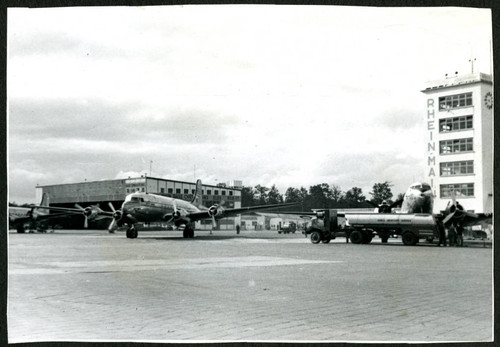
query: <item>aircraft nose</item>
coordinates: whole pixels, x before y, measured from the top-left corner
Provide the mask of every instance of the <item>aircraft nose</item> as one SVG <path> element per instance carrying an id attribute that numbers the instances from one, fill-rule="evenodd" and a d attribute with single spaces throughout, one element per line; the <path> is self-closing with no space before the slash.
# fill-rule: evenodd
<path id="1" fill-rule="evenodd" d="M 124 203 L 123 204 L 121 209 L 123 214 L 125 215 L 130 209 L 130 204 L 126 202 Z"/>
<path id="2" fill-rule="evenodd" d="M 423 193 L 429 191 L 433 190 L 432 189 L 430 185 L 424 184 L 426 185 L 422 185 L 420 188 L 421 192 Z"/>

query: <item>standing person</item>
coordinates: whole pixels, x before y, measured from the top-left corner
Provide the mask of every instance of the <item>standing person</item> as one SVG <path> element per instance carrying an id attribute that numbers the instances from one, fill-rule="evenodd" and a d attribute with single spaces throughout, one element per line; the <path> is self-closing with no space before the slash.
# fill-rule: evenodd
<path id="1" fill-rule="evenodd" d="M 463 233 L 464 229 L 462 225 L 459 223 L 458 222 L 456 227 L 457 241 L 457 246 L 462 247 L 463 245 Z"/>
<path id="2" fill-rule="evenodd" d="M 455 246 L 456 246 L 457 242 L 457 235 L 455 225 L 456 224 L 452 223 L 449 228 L 448 231 L 448 235 L 449 245 L 450 247 Z"/>
<path id="3" fill-rule="evenodd" d="M 240 226 L 238 223 L 236 226 L 236 231 L 238 235 L 240 232 Z"/>
<path id="4" fill-rule="evenodd" d="M 446 233 L 445 228 L 443 224 L 439 222 L 437 225 L 439 233 L 439 238 L 438 245 L 436 246 L 440 247 L 442 243 L 445 248 L 446 246 Z"/>

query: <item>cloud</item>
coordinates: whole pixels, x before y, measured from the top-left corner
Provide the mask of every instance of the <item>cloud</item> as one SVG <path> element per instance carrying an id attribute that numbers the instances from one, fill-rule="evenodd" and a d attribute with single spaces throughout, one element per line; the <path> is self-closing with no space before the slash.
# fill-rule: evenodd
<path id="1" fill-rule="evenodd" d="M 394 9 L 324 6 L 160 6 L 156 7 L 115 7 L 101 8 L 9 9 L 9 54 L 7 83 L 9 108 L 9 169 L 13 198 L 27 186 L 107 179 L 149 171 L 149 161 L 153 160 L 153 175 L 180 180 L 194 180 L 195 174 L 210 183 L 242 179 L 245 185 L 277 185 L 280 189 L 323 183 L 336 183 L 346 190 L 355 185 L 369 190 L 374 183 L 390 180 L 402 192 L 423 161 L 422 117 L 426 107 L 420 91 L 428 76 L 439 77 L 469 59 L 471 49 L 460 38 L 477 46 L 478 66 L 489 65 L 489 44 L 478 44 L 488 37 L 490 11 L 482 9 Z"/>
<path id="2" fill-rule="evenodd" d="M 158 108 L 136 101 L 131 101 L 122 103 L 97 99 L 36 99 L 14 98 L 9 101 L 9 132 L 12 139 L 26 141 L 22 148 L 29 151 L 29 143 L 49 149 L 55 145 L 60 150 L 67 150 L 71 147 L 75 150 L 118 150 L 117 146 L 121 146 L 128 151 L 131 146 L 147 147 L 147 143 L 160 143 L 164 146 L 195 143 L 202 144 L 216 142 L 221 143 L 225 141 L 227 129 L 239 125 L 242 121 L 236 117 L 206 109 L 185 107 L 181 109 L 174 106 L 166 109 Z M 47 141 L 47 146 L 38 141 Z M 61 143 L 55 142 L 66 142 L 62 149 Z"/>

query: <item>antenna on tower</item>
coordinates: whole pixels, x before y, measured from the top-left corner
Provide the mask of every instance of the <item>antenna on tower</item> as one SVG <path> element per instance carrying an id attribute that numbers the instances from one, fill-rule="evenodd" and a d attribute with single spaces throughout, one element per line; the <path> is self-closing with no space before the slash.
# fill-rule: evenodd
<path id="1" fill-rule="evenodd" d="M 474 61 L 476 61 L 476 58 L 471 58 L 472 59 L 469 59 L 470 64 L 471 62 L 471 73 L 474 73 Z"/>

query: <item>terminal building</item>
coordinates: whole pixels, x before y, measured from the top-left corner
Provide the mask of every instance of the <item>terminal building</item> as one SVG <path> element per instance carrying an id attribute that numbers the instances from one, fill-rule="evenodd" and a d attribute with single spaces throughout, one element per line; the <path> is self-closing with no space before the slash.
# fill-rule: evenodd
<path id="1" fill-rule="evenodd" d="M 196 182 L 187 182 L 143 176 L 136 178 L 118 179 L 76 183 L 38 186 L 36 188 L 36 199 L 40 202 L 44 193 L 48 194 L 50 205 L 56 207 L 66 207 L 75 208 L 75 203 L 82 207 L 99 204 L 101 209 L 111 211 L 110 202 L 116 210 L 120 208 L 127 195 L 136 192 L 146 192 L 191 201 L 195 194 Z M 202 184 L 202 203 L 207 207 L 217 204 L 221 204 L 226 208 L 241 208 L 241 197 L 242 181 L 232 181 L 227 185 L 223 184 L 213 185 Z M 217 221 L 217 229 L 234 229 L 236 225 L 240 223 L 240 216 L 230 218 L 224 218 Z M 76 216 L 67 223 L 74 227 L 83 227 L 84 216 Z M 89 222 L 89 228 L 100 228 L 107 227 L 110 223 L 110 219 L 95 221 L 93 225 Z M 196 229 L 212 229 L 212 223 L 210 219 L 202 221 L 196 223 Z"/>
<path id="2" fill-rule="evenodd" d="M 445 210 L 453 195 L 467 211 L 479 213 L 492 213 L 493 205 L 493 123 L 492 119 L 493 111 L 492 80 L 491 75 L 480 73 L 472 73 L 464 75 L 447 76 L 443 79 L 427 82 L 422 92 L 426 95 L 425 132 L 426 139 L 425 178 L 432 188 L 435 197 L 433 211 L 435 213 Z"/>

